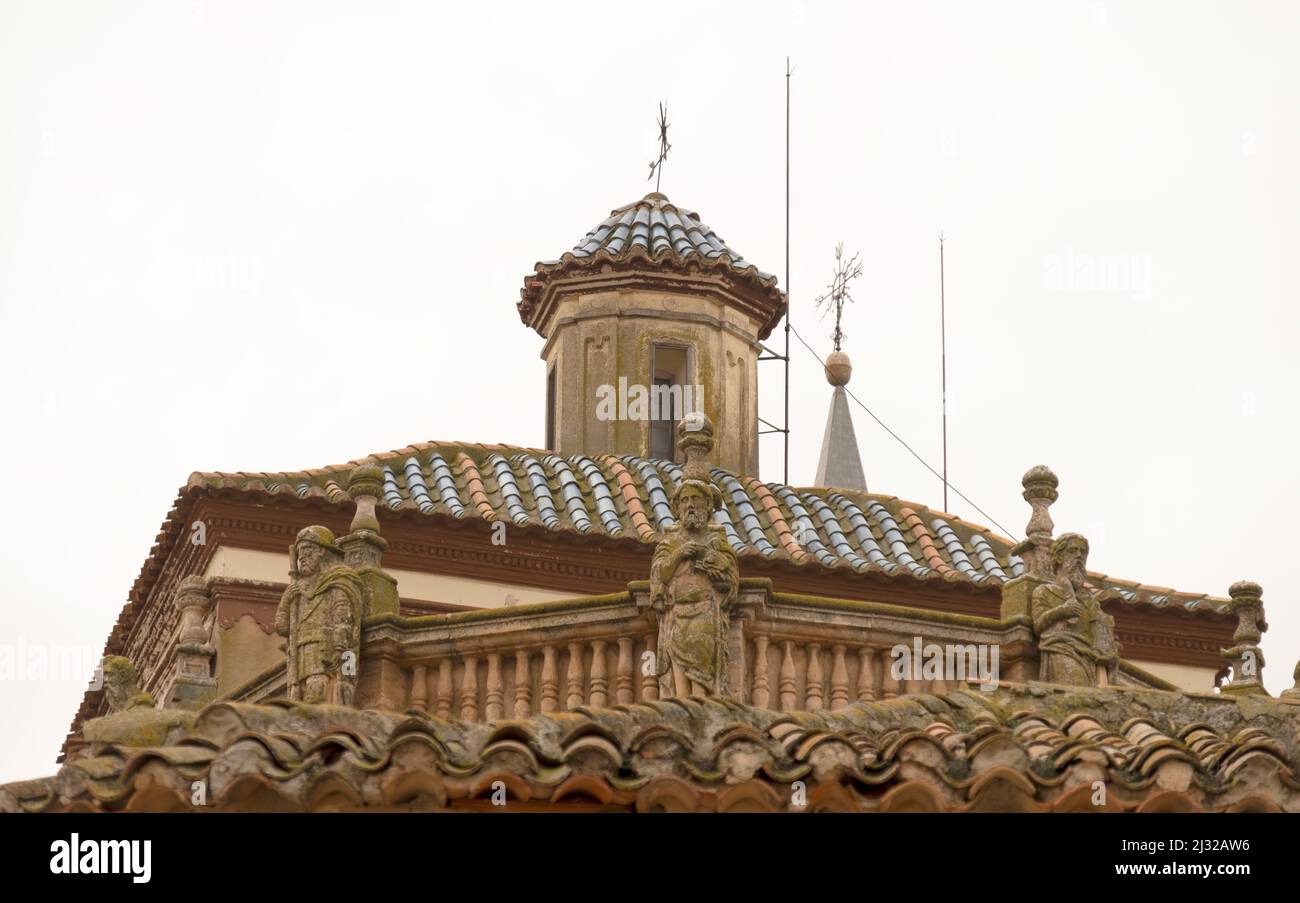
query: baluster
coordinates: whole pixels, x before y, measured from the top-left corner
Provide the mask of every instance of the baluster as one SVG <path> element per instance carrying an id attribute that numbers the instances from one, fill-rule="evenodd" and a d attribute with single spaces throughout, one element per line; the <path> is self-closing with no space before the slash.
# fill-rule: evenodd
<path id="1" fill-rule="evenodd" d="M 876 686 L 874 673 L 875 661 L 875 652 L 869 647 L 863 646 L 858 649 L 859 664 L 857 697 L 860 702 L 870 702 L 876 699 Z"/>
<path id="2" fill-rule="evenodd" d="M 445 658 L 439 664 L 439 673 L 437 686 L 436 715 L 442 719 L 451 719 L 453 692 L 453 679 L 452 674 L 453 664 L 450 658 Z"/>
<path id="3" fill-rule="evenodd" d="M 502 719 L 504 712 L 503 704 L 504 696 L 504 691 L 501 673 L 501 655 L 497 653 L 489 653 L 488 660 L 485 707 L 485 721 L 494 722 Z"/>
<path id="4" fill-rule="evenodd" d="M 532 697 L 530 667 L 530 657 L 528 651 L 521 649 L 516 651 L 515 678 L 515 695 L 514 714 L 516 719 L 522 719 L 530 717 L 532 713 L 531 698 Z"/>
<path id="5" fill-rule="evenodd" d="M 641 697 L 643 701 L 653 701 L 659 699 L 659 687 L 657 671 L 658 667 L 657 658 L 657 634 L 651 633 L 645 638 L 646 650 L 649 654 L 648 658 L 641 661 L 638 665 L 641 675 Z"/>
<path id="6" fill-rule="evenodd" d="M 831 710 L 837 710 L 846 706 L 849 700 L 847 667 L 845 660 L 845 645 L 836 645 L 832 647 L 833 659 L 831 678 Z"/>
<path id="7" fill-rule="evenodd" d="M 770 703 L 770 693 L 767 668 L 767 657 L 768 637 L 760 635 L 755 638 L 755 654 L 753 668 L 753 681 L 751 698 L 754 706 L 760 708 L 767 708 Z"/>
<path id="8" fill-rule="evenodd" d="M 807 647 L 807 655 L 805 705 L 805 710 L 814 711 L 823 708 L 824 691 L 822 667 L 820 657 L 820 645 L 816 643 L 810 643 Z"/>
<path id="9" fill-rule="evenodd" d="M 616 699 L 619 705 L 630 705 L 634 700 L 634 679 L 633 675 L 634 659 L 634 640 L 630 637 L 621 637 L 617 640 L 618 648 L 618 655 L 616 667 Z"/>
<path id="10" fill-rule="evenodd" d="M 410 708 L 427 713 L 428 708 L 427 701 L 428 690 L 427 675 L 427 665 L 415 665 L 412 670 L 410 697 Z"/>
<path id="11" fill-rule="evenodd" d="M 543 650 L 543 662 L 541 674 L 541 713 L 555 712 L 558 708 L 558 672 L 556 660 L 556 647 L 548 645 Z"/>
<path id="12" fill-rule="evenodd" d="M 791 711 L 795 709 L 796 694 L 795 666 L 792 651 L 792 642 L 787 640 L 783 645 L 783 656 L 780 669 L 778 686 L 781 711 Z"/>
<path id="13" fill-rule="evenodd" d="M 593 654 L 590 677 L 589 702 L 593 707 L 605 707 L 608 703 L 608 694 L 607 665 L 605 654 L 606 640 L 593 640 L 591 645 Z"/>
<path id="14" fill-rule="evenodd" d="M 886 699 L 896 698 L 899 694 L 901 682 L 893 676 L 894 658 L 887 655 L 882 659 L 881 668 L 881 698 Z"/>
<path id="15" fill-rule="evenodd" d="M 478 721 L 478 697 L 477 656 L 466 656 L 464 660 L 465 671 L 462 680 L 460 697 L 461 707 L 461 719 L 470 722 Z"/>
<path id="16" fill-rule="evenodd" d="M 567 673 L 567 692 L 565 708 L 573 709 L 583 705 L 583 665 L 582 644 L 577 642 L 568 644 L 569 658 Z"/>

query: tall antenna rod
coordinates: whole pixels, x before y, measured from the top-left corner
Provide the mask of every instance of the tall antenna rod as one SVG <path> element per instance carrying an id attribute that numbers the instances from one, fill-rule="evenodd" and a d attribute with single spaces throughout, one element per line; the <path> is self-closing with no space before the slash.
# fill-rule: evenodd
<path id="1" fill-rule="evenodd" d="M 941 230 L 939 237 L 941 289 L 941 320 L 942 416 L 944 511 L 949 513 L 948 500 L 948 466 L 946 400 L 946 305 L 944 283 L 944 243 L 945 237 Z"/>
<path id="2" fill-rule="evenodd" d="M 779 354 L 760 343 L 761 353 L 757 361 L 782 361 L 784 369 L 784 411 L 783 426 L 778 426 L 760 417 L 758 422 L 767 429 L 759 429 L 759 436 L 771 433 L 782 433 L 784 437 L 783 462 L 783 483 L 789 485 L 789 448 L 790 426 L 789 408 L 790 388 L 790 337 L 791 333 L 789 294 L 790 264 L 790 154 L 790 95 L 789 78 L 793 71 L 787 56 L 786 80 L 786 187 L 785 258 L 785 280 L 787 304 L 785 314 L 785 354 Z"/>
<path id="3" fill-rule="evenodd" d="M 790 356 L 791 305 L 790 276 L 790 77 L 793 71 L 787 55 L 786 82 L 786 139 L 785 158 L 786 166 L 785 205 L 786 209 L 785 238 L 785 279 L 787 302 L 785 329 L 784 402 L 784 428 L 783 483 L 789 485 L 788 467 L 789 463 L 790 414 L 789 410 L 790 380 L 789 366 Z"/>

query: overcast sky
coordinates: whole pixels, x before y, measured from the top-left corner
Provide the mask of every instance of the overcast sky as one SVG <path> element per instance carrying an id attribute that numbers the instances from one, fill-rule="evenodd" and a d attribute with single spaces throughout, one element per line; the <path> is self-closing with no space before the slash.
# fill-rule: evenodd
<path id="1" fill-rule="evenodd" d="M 667 100 L 672 131 L 662 191 L 699 215 L 752 263 L 784 278 L 784 61 L 793 58 L 791 287 L 794 325 L 825 355 L 832 325 L 812 312 L 840 239 L 865 262 L 844 322 L 857 395 L 932 464 L 941 461 L 937 233 L 946 232 L 950 480 L 999 523 L 1019 536 L 1028 518 L 1019 479 L 1031 464 L 1048 463 L 1062 479 L 1055 524 L 1091 537 L 1093 569 L 1147 583 L 1221 595 L 1241 577 L 1261 582 L 1268 616 L 1266 684 L 1275 693 L 1288 686 L 1300 648 L 1300 575 L 1296 561 L 1297 247 L 1300 243 L 1300 7 L 1293 3 L 1067 2 L 1047 3 L 433 4 L 5 2 L 0 8 L 0 381 L 4 402 L 1 645 L 102 646 L 176 493 L 192 470 L 301 470 L 431 439 L 543 444 L 543 341 L 519 323 L 514 304 L 534 261 L 557 257 L 613 209 L 643 196 L 655 147 L 657 102 Z M 0 781 L 49 774 L 88 675 L 70 680 L 0 680 Z M 941 508 L 942 485 L 860 409 L 854 412 L 869 488 Z M 817 363 L 795 346 L 790 481 L 812 482 L 830 393 Z M 780 370 L 763 364 L 761 413 L 780 420 Z M 762 478 L 782 479 L 779 438 L 764 439 Z M 950 509 L 975 522 L 989 521 L 955 496 Z"/>

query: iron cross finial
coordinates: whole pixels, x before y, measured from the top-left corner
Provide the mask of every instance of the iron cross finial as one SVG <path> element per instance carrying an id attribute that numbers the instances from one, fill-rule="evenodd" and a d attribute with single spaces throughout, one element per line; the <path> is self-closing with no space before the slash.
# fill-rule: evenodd
<path id="1" fill-rule="evenodd" d="M 656 192 L 659 192 L 663 164 L 671 148 L 667 138 L 669 123 L 666 118 L 666 103 L 660 103 L 658 124 L 659 128 L 659 140 L 660 148 L 658 158 L 649 164 L 650 170 L 650 177 L 656 177 Z"/>

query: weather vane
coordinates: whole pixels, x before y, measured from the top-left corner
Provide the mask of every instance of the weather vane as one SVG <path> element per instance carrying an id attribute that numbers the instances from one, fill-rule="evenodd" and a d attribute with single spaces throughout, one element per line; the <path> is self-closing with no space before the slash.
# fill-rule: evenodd
<path id="1" fill-rule="evenodd" d="M 650 170 L 649 178 L 654 177 L 656 181 L 656 193 L 659 190 L 663 164 L 671 148 L 666 136 L 669 124 L 666 118 L 666 107 L 665 103 L 660 103 L 658 124 L 659 128 L 659 140 L 660 148 L 658 158 L 649 164 Z"/>
<path id="2" fill-rule="evenodd" d="M 859 258 L 859 254 L 855 253 L 846 263 L 843 258 L 844 242 L 839 242 L 835 250 L 836 265 L 833 279 L 828 288 L 828 292 L 815 299 L 815 305 L 825 313 L 833 307 L 835 315 L 835 329 L 832 335 L 834 342 L 834 351 L 840 351 L 844 334 L 841 328 L 842 313 L 845 303 L 853 301 L 848 283 L 862 275 L 863 268 Z"/>

